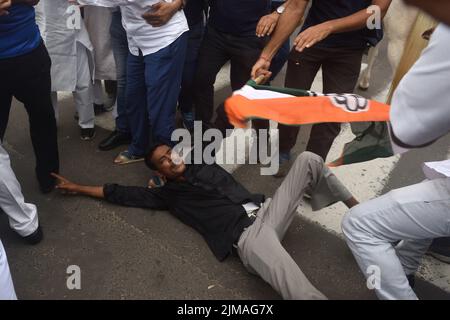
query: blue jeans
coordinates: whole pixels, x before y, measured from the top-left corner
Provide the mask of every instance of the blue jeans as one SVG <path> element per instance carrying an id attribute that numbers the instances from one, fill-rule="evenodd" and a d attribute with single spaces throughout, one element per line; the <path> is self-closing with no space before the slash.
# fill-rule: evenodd
<path id="1" fill-rule="evenodd" d="M 128 46 L 127 34 L 122 24 L 122 19 L 120 10 L 113 13 L 110 29 L 111 41 L 112 49 L 116 65 L 117 89 L 117 107 L 116 130 L 122 133 L 128 134 L 130 132 L 126 108 L 127 106 L 126 96 L 127 74 L 127 61 L 129 49 Z"/>
<path id="2" fill-rule="evenodd" d="M 176 106 L 180 90 L 187 45 L 187 33 L 184 33 L 170 45 L 152 54 L 144 56 L 135 56 L 129 53 L 127 68 L 127 86 L 126 90 L 127 104 L 127 113 L 130 125 L 132 137 L 132 142 L 128 150 L 131 155 L 138 156 L 145 155 L 151 143 L 158 142 L 174 145 L 170 137 L 175 128 Z"/>
<path id="3" fill-rule="evenodd" d="M 179 99 L 179 108 L 183 113 L 187 112 L 191 112 L 193 108 L 193 85 L 195 74 L 197 69 L 198 55 L 203 37 L 205 29 L 204 23 L 202 22 L 190 27 L 188 34 L 188 40 L 185 64 L 184 65 L 181 88 Z"/>

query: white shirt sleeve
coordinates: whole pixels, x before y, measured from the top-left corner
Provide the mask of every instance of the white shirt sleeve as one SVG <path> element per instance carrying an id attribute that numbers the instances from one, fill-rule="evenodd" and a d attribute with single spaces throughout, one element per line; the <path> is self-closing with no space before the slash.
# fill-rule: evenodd
<path id="1" fill-rule="evenodd" d="M 391 109 L 391 121 L 393 141 L 400 146 L 419 147 L 433 142 L 450 131 L 450 27 L 442 24 L 435 30 L 429 45 L 424 51 L 421 57 L 401 81 L 393 97 Z"/>
<path id="2" fill-rule="evenodd" d="M 77 2 L 81 5 L 88 5 L 104 7 L 115 7 L 122 6 L 136 2 L 133 0 L 77 0 Z"/>

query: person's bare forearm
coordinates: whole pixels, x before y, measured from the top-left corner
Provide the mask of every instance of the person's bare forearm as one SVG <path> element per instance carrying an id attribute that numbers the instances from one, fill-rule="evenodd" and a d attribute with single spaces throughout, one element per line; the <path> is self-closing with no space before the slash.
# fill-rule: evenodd
<path id="1" fill-rule="evenodd" d="M 282 15 L 281 15 L 276 28 L 272 36 L 270 41 L 264 49 L 261 55 L 264 59 L 272 60 L 276 53 L 295 30 L 298 26 L 303 17 L 305 10 L 309 0 L 288 0 L 286 4 L 286 8 Z"/>
<path id="2" fill-rule="evenodd" d="M 103 186 L 94 187 L 86 186 L 79 186 L 79 188 L 78 193 L 84 195 L 96 198 L 103 199 L 105 198 L 104 194 L 104 190 Z"/>
<path id="3" fill-rule="evenodd" d="M 368 12 L 368 10 L 364 9 L 352 15 L 342 18 L 328 21 L 323 23 L 331 27 L 331 33 L 339 33 L 352 31 L 359 30 L 363 28 L 367 25 L 367 21 L 373 16 L 373 12 Z M 381 19 L 383 19 L 390 5 L 391 0 L 376 0 L 371 4 L 378 6 L 381 12 Z"/>
<path id="4" fill-rule="evenodd" d="M 72 187 L 71 188 L 70 193 L 73 193 L 87 196 L 100 199 L 104 199 L 105 198 L 104 194 L 104 190 L 103 186 L 86 186 L 76 185 Z"/>

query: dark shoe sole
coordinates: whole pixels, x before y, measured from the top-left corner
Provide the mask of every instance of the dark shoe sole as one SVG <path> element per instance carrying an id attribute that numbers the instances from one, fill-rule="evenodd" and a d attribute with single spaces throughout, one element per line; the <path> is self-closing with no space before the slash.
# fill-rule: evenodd
<path id="1" fill-rule="evenodd" d="M 109 151 L 117 148 L 124 145 L 128 145 L 131 143 L 131 139 L 127 140 L 124 140 L 116 143 L 112 143 L 107 145 L 105 145 L 104 141 L 99 144 L 98 149 L 101 151 Z"/>
<path id="2" fill-rule="evenodd" d="M 40 226 L 36 229 L 37 230 L 30 235 L 25 237 L 23 237 L 23 239 L 27 244 L 32 245 L 36 245 L 40 243 L 43 239 L 43 233 L 41 228 Z"/>
<path id="3" fill-rule="evenodd" d="M 94 138 L 95 140 L 96 134 L 95 132 L 92 136 L 93 137 L 86 137 L 80 136 L 80 139 L 83 141 L 92 141 Z"/>

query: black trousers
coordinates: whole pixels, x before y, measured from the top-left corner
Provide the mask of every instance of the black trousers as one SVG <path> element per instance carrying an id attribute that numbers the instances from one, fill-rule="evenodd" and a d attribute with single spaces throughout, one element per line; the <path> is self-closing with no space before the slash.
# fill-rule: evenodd
<path id="1" fill-rule="evenodd" d="M 206 125 L 210 125 L 214 112 L 214 85 L 218 72 L 229 60 L 231 65 L 230 78 L 232 90 L 235 91 L 241 88 L 250 80 L 251 74 L 251 69 L 258 59 L 266 43 L 266 40 L 255 36 L 249 37 L 244 37 L 223 33 L 208 25 L 206 31 L 199 53 L 197 70 L 194 82 L 193 102 L 195 111 L 196 119 L 201 121 Z M 253 126 L 259 129 L 268 128 L 270 122 L 258 120 L 253 122 Z"/>
<path id="2" fill-rule="evenodd" d="M 322 68 L 323 78 L 323 93 L 352 93 L 357 83 L 360 73 L 362 57 L 365 49 L 331 48 L 322 48 L 312 47 L 300 53 L 293 49 L 289 58 L 285 84 L 286 87 L 309 90 L 320 68 Z M 325 160 L 334 140 L 341 130 L 341 125 L 338 123 L 325 123 L 313 125 L 311 135 L 306 150 L 319 155 Z M 288 153 L 295 146 L 300 127 L 279 125 L 280 143 L 280 152 Z"/>
<path id="3" fill-rule="evenodd" d="M 51 74 L 50 76 L 51 60 L 43 43 L 39 47 L 30 53 L 17 57 L 6 59 L 0 59 L 0 139 L 3 140 L 7 126 L 13 96 L 23 103 L 29 117 L 29 122 L 31 138 L 36 158 L 36 172 L 38 180 L 42 189 L 47 189 L 52 187 L 54 183 L 54 178 L 50 176 L 50 172 L 59 172 L 59 161 L 57 141 L 57 129 L 54 111 L 51 100 Z"/>

